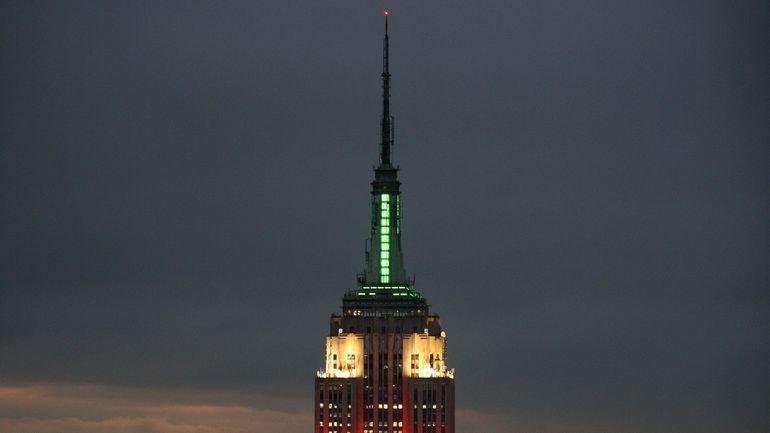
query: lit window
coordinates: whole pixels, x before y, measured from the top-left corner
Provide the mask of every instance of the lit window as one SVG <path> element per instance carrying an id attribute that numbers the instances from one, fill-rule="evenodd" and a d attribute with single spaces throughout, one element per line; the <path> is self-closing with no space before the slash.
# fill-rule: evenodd
<path id="1" fill-rule="evenodd" d="M 386 202 L 390 201 L 389 200 L 389 195 L 387 194 L 382 194 L 381 197 L 381 201 Z"/>
<path id="2" fill-rule="evenodd" d="M 384 251 L 388 251 L 390 250 L 390 246 L 389 243 L 383 243 L 381 246 L 381 250 Z"/>
<path id="3" fill-rule="evenodd" d="M 389 259 L 389 251 L 382 251 L 381 254 L 381 258 L 384 259 Z"/>
<path id="4" fill-rule="evenodd" d="M 385 235 L 386 235 L 390 233 L 390 227 L 388 226 L 382 226 L 381 229 L 381 233 Z"/>
<path id="5" fill-rule="evenodd" d="M 347 354 L 347 369 L 351 370 L 354 369 L 355 369 L 355 354 Z"/>
<path id="6" fill-rule="evenodd" d="M 389 265 L 389 261 L 390 260 L 384 259 L 382 260 L 381 261 L 381 267 L 388 267 Z"/>

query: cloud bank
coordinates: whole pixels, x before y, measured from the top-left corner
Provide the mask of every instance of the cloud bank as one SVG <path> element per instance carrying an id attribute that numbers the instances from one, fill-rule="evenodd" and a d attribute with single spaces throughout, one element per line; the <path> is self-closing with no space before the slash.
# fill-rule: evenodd
<path id="1" fill-rule="evenodd" d="M 10 433 L 239 433 L 263 432 L 293 433 L 307 430 L 313 424 L 309 412 L 310 402 L 285 399 L 273 399 L 263 396 L 220 391 L 190 390 L 158 390 L 139 388 L 85 385 L 56 384 L 10 387 L 0 387 L 0 431 Z"/>

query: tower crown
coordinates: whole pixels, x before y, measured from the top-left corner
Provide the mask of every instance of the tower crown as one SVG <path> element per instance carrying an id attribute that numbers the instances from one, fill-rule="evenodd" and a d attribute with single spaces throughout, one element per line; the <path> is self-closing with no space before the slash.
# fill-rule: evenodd
<path id="1" fill-rule="evenodd" d="M 391 114 L 390 105 L 389 41 L 388 26 L 388 13 L 386 9 L 382 57 L 382 109 L 381 124 L 380 163 L 374 170 L 370 202 L 371 210 L 371 228 L 365 255 L 365 269 L 358 277 L 358 288 L 347 293 L 345 299 L 358 305 L 365 300 L 367 305 L 375 303 L 381 306 L 391 305 L 391 301 L 395 302 L 394 306 L 404 307 L 404 301 L 417 306 L 409 310 L 425 312 L 424 299 L 412 289 L 413 279 L 408 278 L 404 266 L 404 255 L 401 248 L 401 194 L 398 173 L 399 168 L 392 163 L 392 148 L 394 144 L 394 118 Z"/>

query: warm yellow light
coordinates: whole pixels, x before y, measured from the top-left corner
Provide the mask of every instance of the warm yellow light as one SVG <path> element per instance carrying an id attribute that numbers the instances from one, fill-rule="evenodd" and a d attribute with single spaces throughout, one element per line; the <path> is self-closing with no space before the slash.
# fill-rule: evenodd
<path id="1" fill-rule="evenodd" d="M 446 334 L 435 336 L 430 335 L 426 333 L 415 333 L 404 335 L 402 342 L 402 352 L 404 356 L 404 374 L 411 377 L 427 378 L 436 377 L 443 377 L 454 378 L 454 370 L 447 367 L 443 358 Z M 341 333 L 331 337 L 327 337 L 326 358 L 325 369 L 318 371 L 317 376 L 323 378 L 357 378 L 363 376 L 363 344 L 364 338 L 363 334 L 347 333 Z"/>
<path id="2" fill-rule="evenodd" d="M 406 363 L 406 356 L 404 368 L 406 374 L 412 377 L 430 378 L 431 377 L 453 377 L 453 370 L 447 368 L 443 359 L 445 340 L 444 336 L 432 336 L 426 333 L 414 333 L 404 336 L 403 343 L 403 353 L 410 354 L 410 362 Z"/>
<path id="3" fill-rule="evenodd" d="M 326 358 L 326 365 L 324 370 L 318 373 L 318 377 L 335 378 L 350 378 L 361 377 L 363 369 L 363 336 L 352 333 L 344 334 L 341 333 L 336 336 L 331 337 L 327 337 Z"/>

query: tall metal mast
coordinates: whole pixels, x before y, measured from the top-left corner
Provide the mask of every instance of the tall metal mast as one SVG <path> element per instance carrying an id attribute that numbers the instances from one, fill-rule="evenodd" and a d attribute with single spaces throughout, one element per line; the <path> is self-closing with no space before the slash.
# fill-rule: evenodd
<path id="1" fill-rule="evenodd" d="M 381 166 L 389 166 L 391 163 L 390 159 L 391 155 L 391 147 L 393 144 L 393 126 L 394 120 L 390 113 L 390 85 L 389 62 L 388 16 L 390 12 L 386 9 L 384 12 L 385 20 L 385 32 L 383 48 L 383 70 L 382 74 L 383 86 L 383 110 L 381 122 Z"/>

